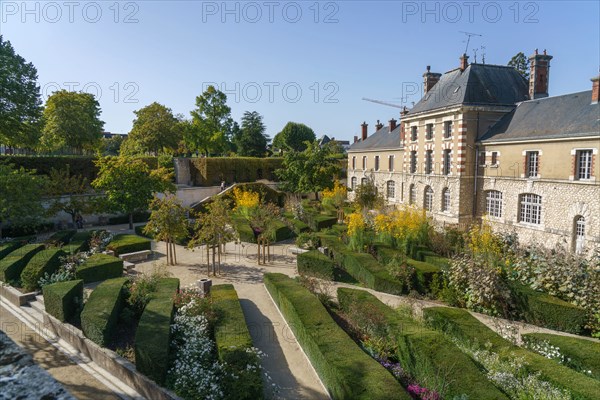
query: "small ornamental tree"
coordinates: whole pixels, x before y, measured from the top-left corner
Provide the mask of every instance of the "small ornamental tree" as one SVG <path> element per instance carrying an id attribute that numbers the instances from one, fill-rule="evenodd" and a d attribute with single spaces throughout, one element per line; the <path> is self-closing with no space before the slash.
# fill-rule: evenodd
<path id="1" fill-rule="evenodd" d="M 175 187 L 171 181 L 171 174 L 162 167 L 151 171 L 148 165 L 140 158 L 118 157 L 100 157 L 95 162 L 99 170 L 97 178 L 92 182 L 92 186 L 98 190 L 104 191 L 106 197 L 105 208 L 111 211 L 119 211 L 129 215 L 129 229 L 133 229 L 133 216 L 135 212 L 147 210 L 149 204 L 155 193 L 164 192 L 175 192 Z"/>
<path id="2" fill-rule="evenodd" d="M 61 211 L 70 215 L 74 226 L 76 223 L 76 218 L 77 214 L 85 214 L 95 212 L 97 198 L 86 178 L 80 175 L 71 175 L 70 168 L 68 163 L 65 169 L 59 170 L 52 168 L 49 175 L 48 184 L 46 188 L 46 194 L 52 198 L 48 212 L 53 215 Z"/>
<path id="3" fill-rule="evenodd" d="M 144 228 L 144 233 L 152 235 L 155 240 L 166 242 L 167 248 L 167 265 L 177 265 L 175 241 L 185 238 L 188 234 L 188 221 L 187 216 L 189 209 L 183 206 L 176 196 L 169 195 L 162 198 L 155 197 L 150 204 L 151 214 L 148 223 Z"/>
<path id="4" fill-rule="evenodd" d="M 385 204 L 385 200 L 382 193 L 379 192 L 377 187 L 372 177 L 365 180 L 365 182 L 355 188 L 354 202 L 358 209 L 363 209 L 370 210 L 383 208 Z"/>

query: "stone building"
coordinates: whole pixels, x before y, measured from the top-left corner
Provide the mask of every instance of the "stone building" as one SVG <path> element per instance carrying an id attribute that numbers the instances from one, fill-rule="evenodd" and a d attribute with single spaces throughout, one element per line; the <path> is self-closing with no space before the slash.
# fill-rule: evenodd
<path id="1" fill-rule="evenodd" d="M 354 187 L 372 178 L 391 204 L 414 204 L 425 209 L 439 224 L 451 224 L 465 227 L 487 214 L 495 230 L 517 232 L 523 241 L 537 240 L 552 245 L 558 241 L 567 240 L 574 250 L 600 245 L 600 169 L 597 159 L 600 146 L 600 106 L 598 102 L 598 78 L 593 78 L 593 90 L 548 98 L 548 87 L 551 55 L 536 53 L 530 57 L 531 70 L 529 82 L 513 67 L 483 64 L 469 64 L 467 55 L 461 56 L 459 67 L 443 74 L 431 72 L 429 66 L 423 77 L 423 98 L 410 110 L 403 110 L 399 124 L 392 119 L 387 127 L 378 122 L 375 132 L 369 137 L 367 123 L 362 124 L 362 136 L 348 149 L 348 184 Z"/>

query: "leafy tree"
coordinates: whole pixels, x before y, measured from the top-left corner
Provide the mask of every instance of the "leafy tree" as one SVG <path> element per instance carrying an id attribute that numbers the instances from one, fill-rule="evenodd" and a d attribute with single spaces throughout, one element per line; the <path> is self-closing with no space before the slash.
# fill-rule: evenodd
<path id="1" fill-rule="evenodd" d="M 310 128 L 302 123 L 288 122 L 283 129 L 283 130 L 276 135 L 273 140 L 273 145 L 278 148 L 285 150 L 297 151 L 299 152 L 305 150 L 307 146 L 305 142 L 313 142 L 316 138 L 314 131 Z"/>
<path id="2" fill-rule="evenodd" d="M 276 173 L 282 182 L 281 187 L 285 190 L 294 193 L 303 193 L 314 192 L 318 200 L 318 193 L 324 189 L 333 187 L 334 177 L 340 170 L 340 166 L 337 160 L 331 156 L 331 149 L 328 145 L 320 147 L 316 141 L 307 143 L 306 149 L 302 152 L 289 152 L 284 155 L 283 168 L 276 171 Z"/>
<path id="3" fill-rule="evenodd" d="M 9 41 L 4 41 L 0 34 L 0 143 L 10 146 L 35 148 L 39 139 L 40 124 L 42 113 L 40 89 L 37 83 L 37 69 L 16 53 Z"/>
<path id="4" fill-rule="evenodd" d="M 192 123 L 185 135 L 188 147 L 194 150 L 203 152 L 207 156 L 212 153 L 222 153 L 227 149 L 228 145 L 227 137 L 231 129 L 232 124 L 230 107 L 226 105 L 227 100 L 227 96 L 213 86 L 209 86 L 204 93 L 196 98 L 196 108 L 191 112 L 192 118 Z"/>
<path id="5" fill-rule="evenodd" d="M 357 186 L 355 190 L 354 201 L 358 208 L 364 210 L 381 209 L 385 204 L 385 200 L 382 193 L 379 192 L 377 187 L 374 181 L 373 177 L 369 177 L 363 184 Z"/>
<path id="6" fill-rule="evenodd" d="M 164 149 L 172 151 L 176 149 L 182 136 L 181 127 L 178 120 L 173 114 L 171 109 L 161 104 L 155 102 L 134 112 L 137 118 L 133 121 L 133 127 L 127 139 L 137 142 L 139 146 L 144 153 L 151 153 L 155 155 Z"/>
<path id="7" fill-rule="evenodd" d="M 104 156 L 116 156 L 120 154 L 122 144 L 123 144 L 126 138 L 121 135 L 115 135 L 107 139 L 103 139 L 104 148 L 102 152 Z"/>
<path id="8" fill-rule="evenodd" d="M 264 133 L 266 128 L 263 122 L 263 117 L 256 111 L 252 112 L 246 111 L 242 118 L 241 131 L 238 137 L 234 136 L 234 140 L 237 147 L 237 154 L 241 156 L 259 157 L 263 157 L 266 151 L 267 142 L 267 138 Z"/>
<path id="9" fill-rule="evenodd" d="M 41 140 L 42 147 L 49 150 L 54 150 L 69 147 L 79 152 L 97 149 L 101 142 L 104 123 L 99 118 L 101 112 L 99 104 L 92 94 L 80 92 L 72 92 L 61 90 L 53 93 L 48 99 L 44 111 L 44 119 L 45 123 Z"/>
<path id="10" fill-rule="evenodd" d="M 513 56 L 507 65 L 513 67 L 527 80 L 529 80 L 530 69 L 529 66 L 529 59 L 525 56 L 523 52 L 520 52 Z"/>
<path id="11" fill-rule="evenodd" d="M 65 169 L 59 170 L 52 168 L 50 172 L 48 182 L 46 186 L 46 195 L 52 198 L 48 212 L 52 215 L 62 211 L 70 215 L 75 226 L 76 218 L 77 214 L 86 214 L 94 212 L 97 206 L 96 202 L 97 198 L 86 178 L 80 175 L 72 175 L 70 171 L 70 167 L 68 163 Z"/>
<path id="12" fill-rule="evenodd" d="M 117 157 L 100 157 L 94 162 L 99 169 L 97 177 L 92 183 L 93 188 L 104 191 L 106 197 L 105 208 L 111 211 L 119 211 L 129 215 L 129 228 L 133 230 L 133 212 L 146 210 L 155 192 L 174 192 L 175 188 L 171 180 L 171 176 L 163 167 L 152 171 L 142 159 L 121 156 Z"/>
<path id="13" fill-rule="evenodd" d="M 28 171 L 23 168 L 15 169 L 13 165 L 0 164 L 0 239 L 2 236 L 2 226 L 7 221 L 16 226 L 26 226 L 37 222 L 43 215 L 44 211 L 41 201 L 45 181 L 42 177 L 35 175 L 35 171 Z"/>
<path id="14" fill-rule="evenodd" d="M 144 232 L 152 235 L 155 240 L 166 242 L 167 248 L 167 265 L 177 265 L 175 242 L 188 236 L 188 222 L 187 215 L 190 210 L 183 206 L 176 196 L 169 195 L 162 198 L 155 197 L 150 204 L 151 214 L 148 223 L 144 228 Z"/>

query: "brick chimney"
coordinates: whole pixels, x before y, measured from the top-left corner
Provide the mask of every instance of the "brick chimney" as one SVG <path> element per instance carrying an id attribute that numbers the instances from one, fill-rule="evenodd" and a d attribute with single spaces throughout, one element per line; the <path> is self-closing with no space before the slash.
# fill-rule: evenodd
<path id="1" fill-rule="evenodd" d="M 442 74 L 438 73 L 434 73 L 430 72 L 430 66 L 426 66 L 426 73 L 423 74 L 423 82 L 424 94 L 426 94 L 439 80 Z"/>
<path id="2" fill-rule="evenodd" d="M 591 79 L 592 83 L 592 103 L 590 104 L 596 104 L 599 102 L 600 86 L 600 75 Z"/>
<path id="3" fill-rule="evenodd" d="M 396 130 L 397 125 L 397 121 L 395 119 L 391 119 L 389 122 L 389 130 L 390 134 L 395 128 Z"/>
<path id="4" fill-rule="evenodd" d="M 383 126 L 385 125 L 381 124 L 380 120 L 377 120 L 377 124 L 375 125 L 376 129 L 376 132 L 383 128 Z"/>
<path id="5" fill-rule="evenodd" d="M 468 60 L 469 56 L 465 55 L 467 54 L 465 52 L 460 58 L 460 67 L 461 71 L 464 71 L 468 66 Z"/>
<path id="6" fill-rule="evenodd" d="M 544 50 L 543 54 L 538 54 L 538 50 L 536 49 L 534 54 L 529 57 L 530 64 L 529 95 L 530 99 L 544 98 L 548 97 L 549 79 L 550 61 L 553 57 L 546 54 L 546 50 Z"/>
<path id="7" fill-rule="evenodd" d="M 361 123 L 362 130 L 362 134 L 361 139 L 363 141 L 367 139 L 368 133 L 368 125 L 365 120 L 362 125 Z"/>

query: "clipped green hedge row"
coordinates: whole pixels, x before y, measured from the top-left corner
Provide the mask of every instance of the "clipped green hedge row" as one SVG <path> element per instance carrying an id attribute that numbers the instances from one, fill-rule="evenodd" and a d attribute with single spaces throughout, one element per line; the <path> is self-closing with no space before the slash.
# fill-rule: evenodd
<path id="1" fill-rule="evenodd" d="M 245 399 L 249 400 L 262 398 L 263 392 L 261 369 L 247 370 L 246 365 L 257 363 L 257 356 L 246 351 L 254 346 L 244 316 L 237 293 L 232 284 L 213 285 L 211 293 L 213 308 L 217 316 L 214 332 L 219 359 L 226 364 L 238 377 L 227 384 L 226 390 L 240 400 Z"/>
<path id="2" fill-rule="evenodd" d="M 55 248 L 49 248 L 36 253 L 29 261 L 21 273 L 21 282 L 24 288 L 29 291 L 32 291 L 39 288 L 38 281 L 46 274 L 52 274 L 61 266 L 60 258 L 66 254 L 61 249 Z"/>
<path id="3" fill-rule="evenodd" d="M 163 384 L 166 376 L 169 363 L 170 331 L 174 310 L 174 297 L 179 287 L 179 278 L 164 278 L 159 280 L 156 292 L 152 293 L 151 298 L 145 308 L 138 325 L 135 338 L 135 350 L 136 368 L 159 384 Z"/>
<path id="4" fill-rule="evenodd" d="M 254 182 L 261 179 L 265 179 L 274 181 L 278 179 L 274 171 L 282 167 L 282 158 L 264 158 L 242 157 L 208 157 L 206 158 L 190 158 L 190 170 L 191 176 L 194 186 L 215 186 L 224 181 L 230 184 L 234 182 Z"/>
<path id="5" fill-rule="evenodd" d="M 527 365 L 527 369 L 532 372 L 539 372 L 542 379 L 547 381 L 558 387 L 568 390 L 575 400 L 592 400 L 597 399 L 600 392 L 600 382 L 557 363 L 553 360 L 514 345 L 497 334 L 474 317 L 467 310 L 447 307 L 433 307 L 423 309 L 424 317 L 429 325 L 437 329 L 445 331 L 452 335 L 473 343 L 485 344 L 489 343 L 491 351 L 495 352 L 508 357 L 521 357 Z"/>
<path id="6" fill-rule="evenodd" d="M 0 261 L 0 281 L 6 282 L 19 280 L 22 272 L 26 265 L 37 252 L 41 251 L 46 247 L 42 244 L 28 244 L 18 248 L 16 248 L 2 259 Z"/>
<path id="7" fill-rule="evenodd" d="M 511 286 L 518 310 L 526 322 L 551 329 L 577 334 L 581 333 L 586 322 L 586 311 L 577 306 L 545 293 L 539 292 L 525 286 L 516 284 Z"/>
<path id="8" fill-rule="evenodd" d="M 304 232 L 306 232 L 310 230 L 309 226 L 304 222 L 298 218 L 294 217 L 293 213 L 289 212 L 284 212 L 283 215 L 288 221 L 291 226 L 292 226 L 295 233 L 298 234 Z"/>
<path id="9" fill-rule="evenodd" d="M 551 345 L 558 348 L 561 355 L 562 355 L 570 360 L 567 365 L 576 367 L 581 371 L 589 371 L 585 373 L 600 381 L 600 342 L 590 340 L 583 338 L 541 333 L 529 333 L 521 336 L 525 341 L 534 343 L 547 342 Z"/>
<path id="10" fill-rule="evenodd" d="M 102 281 L 108 279 L 121 277 L 123 273 L 123 260 L 116 257 L 100 253 L 95 253 L 76 269 L 76 277 L 83 280 L 86 283 Z"/>
<path id="11" fill-rule="evenodd" d="M 390 274 L 385 267 L 378 262 L 372 255 L 365 253 L 358 253 L 347 250 L 342 250 L 339 257 L 336 253 L 336 260 L 341 256 L 341 264 L 344 270 L 348 272 L 352 277 L 361 282 L 367 287 L 379 291 L 396 295 L 402 294 L 404 289 L 404 284 Z"/>
<path id="12" fill-rule="evenodd" d="M 297 266 L 299 274 L 304 275 L 322 277 L 332 280 L 335 280 L 335 262 L 329 257 L 317 250 L 312 250 L 307 252 L 298 254 L 297 257 Z"/>
<path id="13" fill-rule="evenodd" d="M 124 304 L 124 295 L 125 291 L 124 287 L 128 280 L 127 278 L 115 278 L 103 282 L 94 289 L 86 303 L 81 314 L 81 323 L 82 329 L 86 337 L 101 346 L 106 346 L 110 341 L 114 335 L 120 313 Z"/>
<path id="14" fill-rule="evenodd" d="M 8 237 L 16 239 L 14 240 L 20 239 L 23 237 L 44 233 L 51 232 L 54 228 L 54 222 L 45 222 L 40 224 L 32 225 L 16 225 L 4 226 L 2 229 L 2 233 L 3 237 Z"/>
<path id="15" fill-rule="evenodd" d="M 71 239 L 77 232 L 76 230 L 62 230 L 64 231 L 60 231 L 56 232 L 49 237 L 46 241 L 46 243 L 51 243 L 59 245 L 65 245 L 69 243 Z"/>
<path id="16" fill-rule="evenodd" d="M 315 231 L 315 232 L 332 227 L 337 224 L 337 217 L 329 215 L 317 214 L 308 213 L 306 219 L 307 217 L 307 223 L 311 230 Z"/>
<path id="17" fill-rule="evenodd" d="M 154 238 L 153 234 L 145 233 L 144 230 L 145 226 L 146 228 L 146 224 L 142 225 L 139 225 L 134 227 L 134 232 L 135 230 L 136 235 L 147 238 L 151 239 L 155 239 Z M 190 238 L 193 234 L 194 233 L 190 231 L 190 233 L 187 237 L 179 239 L 177 239 L 175 243 L 186 247 L 190 240 Z"/>
<path id="18" fill-rule="evenodd" d="M 384 245 L 378 244 L 376 250 L 378 259 L 382 264 L 386 264 L 393 260 L 393 258 L 397 256 L 404 257 L 406 263 L 414 268 L 415 272 L 413 286 L 418 292 L 423 294 L 429 292 L 431 283 L 437 274 L 441 273 L 441 268 L 435 265 L 420 261 L 417 261 L 407 257 L 400 251 Z"/>
<path id="19" fill-rule="evenodd" d="M 256 239 L 253 231 L 250 225 L 246 219 L 239 217 L 233 218 L 234 226 L 238 234 L 240 241 L 250 243 L 256 243 Z M 294 232 L 284 223 L 280 221 L 275 221 L 275 235 L 274 242 L 278 242 L 292 238 L 294 236 Z"/>
<path id="20" fill-rule="evenodd" d="M 304 287 L 284 274 L 268 273 L 264 275 L 265 285 L 296 337 L 333 399 L 367 399 L 371 400 L 386 399 L 407 399 L 411 398 L 391 374 L 377 362 L 360 349 L 352 339 L 338 326 L 318 299 Z"/>
<path id="21" fill-rule="evenodd" d="M 13 251 L 20 247 L 24 245 L 24 243 L 20 241 L 12 241 L 10 242 L 1 243 L 0 246 L 0 261 L 2 260 L 9 254 Z"/>
<path id="22" fill-rule="evenodd" d="M 73 320 L 83 301 L 83 280 L 73 280 L 69 281 L 61 282 L 46 285 L 42 288 L 45 308 L 48 313 L 62 322 Z"/>
<path id="23" fill-rule="evenodd" d="M 129 224 L 129 214 L 125 215 L 121 215 L 108 218 L 108 225 L 112 225 Z M 137 212 L 133 213 L 133 223 L 147 222 L 150 216 L 150 212 L 143 211 L 145 212 Z"/>
<path id="24" fill-rule="evenodd" d="M 107 249 L 114 251 L 116 257 L 117 256 L 123 254 L 146 250 L 151 250 L 151 240 L 146 238 L 135 235 L 129 234 L 120 234 L 115 236 L 107 246 Z"/>
<path id="25" fill-rule="evenodd" d="M 445 377 L 446 383 L 444 398 L 451 398 L 465 394 L 471 399 L 508 399 L 505 395 L 492 384 L 479 369 L 477 365 L 442 333 L 424 327 L 416 321 L 408 316 L 402 315 L 383 303 L 370 293 L 362 290 L 338 288 L 338 299 L 340 306 L 346 311 L 353 310 L 366 314 L 376 314 L 383 319 L 383 323 L 388 327 L 388 332 L 393 335 L 398 347 L 398 355 L 402 367 L 413 375 L 419 382 L 430 382 L 441 376 Z"/>
<path id="26" fill-rule="evenodd" d="M 92 231 L 80 231 L 73 236 L 68 244 L 62 247 L 63 251 L 68 254 L 76 254 L 76 253 L 89 250 L 89 246 L 90 240 L 92 236 Z"/>

